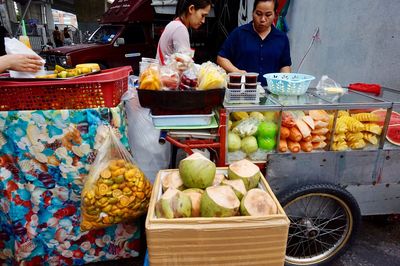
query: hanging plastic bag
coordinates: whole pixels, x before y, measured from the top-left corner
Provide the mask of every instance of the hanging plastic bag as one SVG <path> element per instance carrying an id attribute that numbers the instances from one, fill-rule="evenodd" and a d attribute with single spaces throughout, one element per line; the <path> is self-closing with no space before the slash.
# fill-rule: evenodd
<path id="1" fill-rule="evenodd" d="M 319 92 L 330 94 L 342 94 L 346 92 L 346 91 L 340 84 L 336 82 L 332 79 L 327 76 L 328 75 L 323 75 L 317 85 L 316 88 Z"/>
<path id="2" fill-rule="evenodd" d="M 154 127 L 150 113 L 150 109 L 141 107 L 138 97 L 138 93 L 136 89 L 130 88 L 122 98 L 126 102 L 125 107 L 127 116 L 128 128 L 128 137 L 134 160 L 152 183 L 153 183 L 158 172 L 162 169 L 168 168 L 171 155 L 171 144 L 167 142 L 163 144 L 159 144 L 160 130 Z"/>
<path id="3" fill-rule="evenodd" d="M 107 133 L 103 143 L 99 148 L 97 156 L 85 181 L 81 196 L 81 230 L 83 231 L 106 227 L 118 223 L 130 220 L 135 219 L 147 211 L 151 192 L 151 183 L 137 166 L 134 162 L 132 157 L 117 137 L 110 125 L 106 127 Z"/>

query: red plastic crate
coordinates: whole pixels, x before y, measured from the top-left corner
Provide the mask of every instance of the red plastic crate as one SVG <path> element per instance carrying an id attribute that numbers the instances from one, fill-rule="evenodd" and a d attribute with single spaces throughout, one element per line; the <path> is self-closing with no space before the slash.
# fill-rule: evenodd
<path id="1" fill-rule="evenodd" d="M 114 107 L 119 104 L 122 96 L 128 88 L 128 77 L 132 70 L 131 66 L 125 66 L 116 68 L 103 70 L 100 73 L 66 80 L 32 81 L 0 81 L 0 111 L 21 110 L 44 110 L 75 109 L 81 109 L 103 107 Z"/>

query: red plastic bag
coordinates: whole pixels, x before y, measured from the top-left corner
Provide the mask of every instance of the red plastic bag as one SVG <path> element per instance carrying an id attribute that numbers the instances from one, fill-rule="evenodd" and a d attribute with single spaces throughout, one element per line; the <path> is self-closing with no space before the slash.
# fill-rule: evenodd
<path id="1" fill-rule="evenodd" d="M 380 93 L 381 91 L 381 87 L 379 84 L 375 84 L 357 83 L 352 83 L 354 84 L 349 84 L 349 89 L 355 90 L 361 92 L 375 94 L 377 97 Z"/>

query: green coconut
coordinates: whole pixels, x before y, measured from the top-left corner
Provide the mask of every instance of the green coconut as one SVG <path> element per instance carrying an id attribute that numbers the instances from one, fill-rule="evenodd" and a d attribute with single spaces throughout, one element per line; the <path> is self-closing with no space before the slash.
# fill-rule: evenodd
<path id="1" fill-rule="evenodd" d="M 223 185 L 219 186 L 208 187 L 205 191 L 201 199 L 201 217 L 228 217 L 237 215 L 239 211 L 240 206 L 240 202 L 233 190 L 230 186 Z"/>
<path id="2" fill-rule="evenodd" d="M 239 179 L 235 180 L 223 180 L 222 183 L 223 185 L 227 185 L 231 187 L 238 198 L 240 201 L 243 197 L 247 192 L 246 188 L 244 184 L 243 180 Z"/>
<path id="3" fill-rule="evenodd" d="M 214 163 L 199 153 L 195 153 L 180 161 L 179 166 L 179 173 L 184 185 L 188 188 L 197 188 L 204 189 L 212 185 L 215 175 L 216 171 L 216 167 Z"/>
<path id="4" fill-rule="evenodd" d="M 259 169 L 258 166 L 251 162 L 245 159 L 241 160 L 233 163 L 229 165 L 228 170 L 228 178 L 231 180 L 241 179 L 244 183 L 247 191 L 258 186 L 261 174 Z"/>
<path id="5" fill-rule="evenodd" d="M 185 188 L 182 180 L 178 171 L 175 171 L 171 172 L 163 178 L 162 183 L 162 189 L 164 193 L 169 187 L 175 188 L 179 190 L 183 190 Z"/>
<path id="6" fill-rule="evenodd" d="M 246 195 L 242 198 L 240 206 L 240 213 L 244 216 L 266 216 L 276 214 L 278 210 L 277 206 L 270 195 L 262 189 L 255 188 L 248 191 Z"/>
<path id="7" fill-rule="evenodd" d="M 191 217 L 199 217 L 200 215 L 200 208 L 201 198 L 204 192 L 203 190 L 196 188 L 191 188 L 183 191 L 182 192 L 189 196 L 191 200 L 191 204 L 192 208 L 191 213 Z"/>
<path id="8" fill-rule="evenodd" d="M 212 186 L 216 186 L 220 185 L 223 180 L 225 180 L 225 175 L 223 174 L 216 174 L 213 181 Z"/>
<path id="9" fill-rule="evenodd" d="M 163 194 L 156 204 L 155 209 L 157 218 L 165 218 L 170 219 L 175 218 L 190 217 L 192 208 L 190 196 L 176 189 L 171 187 Z"/>

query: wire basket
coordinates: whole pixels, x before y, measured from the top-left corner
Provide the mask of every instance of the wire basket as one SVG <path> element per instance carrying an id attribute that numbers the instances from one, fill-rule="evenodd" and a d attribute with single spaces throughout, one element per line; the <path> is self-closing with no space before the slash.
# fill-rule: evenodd
<path id="1" fill-rule="evenodd" d="M 231 103 L 259 103 L 259 99 L 260 95 L 259 96 L 259 91 L 256 87 L 255 89 L 226 89 L 226 99 L 225 97 L 226 102 Z"/>
<path id="2" fill-rule="evenodd" d="M 294 73 L 272 73 L 263 75 L 266 79 L 268 84 L 268 89 L 271 93 L 279 95 L 300 95 L 304 94 L 307 90 L 311 81 L 315 79 L 315 77 L 310 75 Z"/>
<path id="3" fill-rule="evenodd" d="M 97 74 L 63 80 L 33 81 L 24 80 L 12 81 L 9 80 L 0 82 L 0 111 L 23 110 L 49 110 L 72 109 L 80 109 L 104 107 L 115 107 L 121 102 L 121 96 L 128 90 L 128 77 L 132 70 L 131 66 L 126 66 L 104 70 Z"/>

